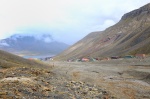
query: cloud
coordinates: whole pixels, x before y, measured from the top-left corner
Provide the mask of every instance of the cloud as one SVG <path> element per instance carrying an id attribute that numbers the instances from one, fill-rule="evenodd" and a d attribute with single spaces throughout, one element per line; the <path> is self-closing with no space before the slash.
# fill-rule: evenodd
<path id="1" fill-rule="evenodd" d="M 130 11 L 138 8 L 149 2 L 149 0 L 112 0 L 60 0 L 1 0 L 0 3 L 0 39 L 11 35 L 16 33 L 23 34 L 29 34 L 27 35 L 41 33 L 53 34 L 54 38 L 71 44 L 82 38 L 90 32 L 99 30 L 100 31 L 114 24 L 119 21 L 122 15 Z"/>

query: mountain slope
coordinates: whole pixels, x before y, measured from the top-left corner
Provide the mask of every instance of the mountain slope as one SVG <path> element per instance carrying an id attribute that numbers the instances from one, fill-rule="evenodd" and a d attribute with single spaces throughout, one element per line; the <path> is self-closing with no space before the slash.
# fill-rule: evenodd
<path id="1" fill-rule="evenodd" d="M 104 31 L 99 32 L 95 32 L 91 33 L 75 44 L 66 50 L 62 53 L 55 57 L 57 59 L 64 60 L 72 58 L 74 59 L 84 57 L 90 56 L 95 57 L 102 57 L 115 56 L 119 56 L 129 54 L 143 53 L 147 54 L 150 53 L 150 3 L 140 8 L 130 12 L 124 15 L 118 23 L 108 28 Z"/>
<path id="2" fill-rule="evenodd" d="M 64 43 L 55 41 L 51 36 L 52 35 L 43 35 L 38 37 L 32 36 L 26 36 L 15 34 L 17 35 L 14 35 L 8 38 L 1 40 L 0 41 L 0 49 L 10 52 L 20 54 L 49 54 L 54 55 L 59 53 L 68 47 L 68 45 Z"/>
<path id="3" fill-rule="evenodd" d="M 42 63 L 37 62 L 32 60 L 28 60 L 18 56 L 12 54 L 4 51 L 0 50 L 0 68 L 4 68 L 17 67 L 25 67 L 40 68 L 48 68 L 48 66 Z"/>

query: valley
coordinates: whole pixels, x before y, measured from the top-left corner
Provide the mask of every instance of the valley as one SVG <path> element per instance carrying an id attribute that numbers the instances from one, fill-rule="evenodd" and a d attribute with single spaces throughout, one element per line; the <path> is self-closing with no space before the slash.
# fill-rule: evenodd
<path id="1" fill-rule="evenodd" d="M 27 64 L 16 66 L 13 64 L 9 67 L 5 64 L 1 64 L 2 60 L 0 62 L 0 98 L 5 99 L 23 99 L 21 98 L 29 99 L 27 98 L 34 99 L 72 99 L 149 99 L 150 97 L 150 61 L 150 57 L 146 57 L 145 59 L 138 59 L 134 58 L 130 59 L 120 59 L 104 60 L 92 62 L 72 62 L 52 60 L 41 62 L 34 62 L 34 60 L 27 60 L 21 59 L 27 63 Z"/>
<path id="2" fill-rule="evenodd" d="M 66 79 L 77 82 L 85 82 L 99 87 L 111 93 L 112 96 L 117 98 L 118 99 L 149 99 L 150 97 L 150 57 L 142 60 L 136 59 L 127 59 L 119 60 L 121 59 L 104 61 L 92 62 L 62 62 L 59 61 L 47 62 L 55 67 L 53 69 L 52 71 L 56 74 L 66 78 Z"/>
<path id="3" fill-rule="evenodd" d="M 60 60 L 76 59 L 86 57 L 96 57 L 102 58 L 116 56 L 120 56 L 141 54 L 149 54 L 150 52 L 150 3 L 147 4 L 139 8 L 125 14 L 124 14 L 119 22 L 112 26 L 107 28 L 103 31 L 97 31 L 89 33 L 89 34 L 67 49 L 65 50 L 61 53 L 56 56 L 55 59 Z"/>
<path id="4" fill-rule="evenodd" d="M 107 28 L 103 31 L 98 31 L 90 33 L 82 39 L 76 43 L 69 47 L 69 45 L 58 41 L 53 38 L 52 35 L 45 34 L 39 35 L 25 35 L 15 34 L 7 38 L 0 40 L 0 99 L 150 99 L 150 2 L 144 6 L 127 13 L 123 15 L 120 21 L 111 27 Z M 57 55 L 52 57 L 51 55 Z"/>

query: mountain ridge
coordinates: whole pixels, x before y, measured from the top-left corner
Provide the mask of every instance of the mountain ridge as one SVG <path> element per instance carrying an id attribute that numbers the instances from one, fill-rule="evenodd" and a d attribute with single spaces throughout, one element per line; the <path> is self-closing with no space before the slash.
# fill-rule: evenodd
<path id="1" fill-rule="evenodd" d="M 147 4 L 143 6 L 138 9 L 136 9 L 130 12 L 123 15 L 121 19 L 122 20 L 124 20 L 129 17 L 134 17 L 142 13 L 144 14 L 145 13 L 150 13 L 150 3 Z"/>
<path id="2" fill-rule="evenodd" d="M 93 32 L 88 35 L 63 52 L 54 58 L 56 59 L 65 60 L 70 59 L 74 59 L 91 56 L 92 57 L 106 57 L 117 56 L 121 56 L 129 54 L 134 55 L 137 53 L 142 53 L 149 54 L 150 52 L 150 8 L 150 3 L 146 5 L 123 15 L 123 16 L 119 22 L 103 31 L 97 32 Z"/>

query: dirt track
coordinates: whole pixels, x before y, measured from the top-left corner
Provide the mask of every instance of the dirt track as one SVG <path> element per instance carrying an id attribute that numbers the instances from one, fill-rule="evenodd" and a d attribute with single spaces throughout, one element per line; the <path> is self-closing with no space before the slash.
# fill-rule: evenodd
<path id="1" fill-rule="evenodd" d="M 148 58 L 143 60 L 137 59 L 129 59 L 111 60 L 107 61 L 91 62 L 63 62 L 51 61 L 47 63 L 54 65 L 53 72 L 56 74 L 66 78 L 66 79 L 74 81 L 80 81 L 95 85 L 100 87 L 105 90 L 109 91 L 113 96 L 122 99 L 150 99 L 150 58 Z"/>

